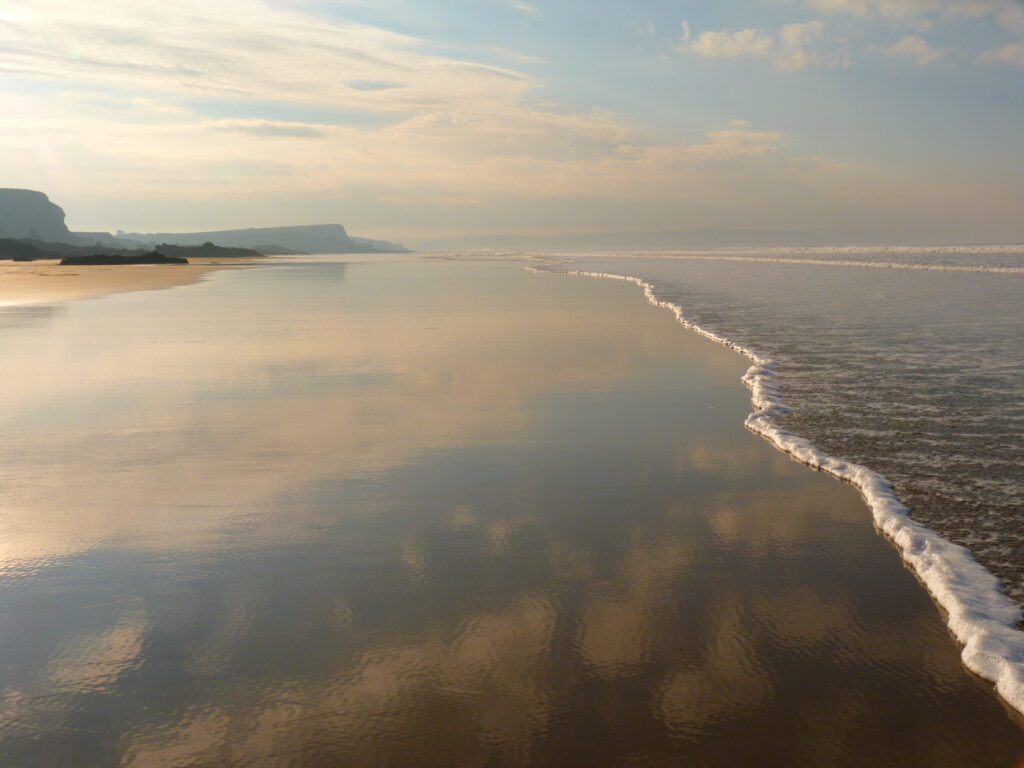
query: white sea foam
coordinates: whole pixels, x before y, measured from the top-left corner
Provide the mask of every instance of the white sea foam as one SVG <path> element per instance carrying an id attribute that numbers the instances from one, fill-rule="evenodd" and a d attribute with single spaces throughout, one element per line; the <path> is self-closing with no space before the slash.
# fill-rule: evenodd
<path id="1" fill-rule="evenodd" d="M 979 245 L 924 245 L 848 246 L 800 246 L 796 247 L 776 246 L 756 246 L 737 248 L 711 249 L 678 249 L 677 253 L 709 254 L 718 253 L 753 254 L 820 254 L 824 255 L 861 254 L 926 255 L 1024 255 L 1024 244 L 1011 244 Z"/>
<path id="2" fill-rule="evenodd" d="M 1024 713 L 1024 633 L 1016 628 L 1023 616 L 1020 606 L 1003 593 L 999 580 L 975 560 L 967 549 L 948 541 L 910 517 L 908 508 L 897 499 L 891 483 L 879 474 L 863 466 L 830 457 L 806 439 L 780 427 L 777 418 L 788 411 L 776 380 L 775 363 L 736 343 L 688 320 L 680 306 L 657 298 L 654 286 L 640 278 L 609 273 L 526 267 L 532 271 L 558 273 L 623 280 L 640 286 L 651 304 L 671 310 L 684 327 L 741 353 L 753 362 L 742 380 L 751 391 L 754 410 L 746 419 L 745 426 L 802 463 L 857 486 L 871 509 L 876 526 L 893 542 L 904 559 L 946 613 L 948 627 L 963 646 L 962 659 L 968 669 L 993 683 L 999 695 L 1017 711 Z"/>

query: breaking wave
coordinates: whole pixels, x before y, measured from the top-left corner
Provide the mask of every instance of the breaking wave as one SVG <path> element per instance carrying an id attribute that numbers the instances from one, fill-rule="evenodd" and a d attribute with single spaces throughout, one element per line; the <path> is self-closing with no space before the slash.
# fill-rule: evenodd
<path id="1" fill-rule="evenodd" d="M 586 254 L 590 256 L 613 256 L 617 258 L 647 258 L 727 261 L 757 263 L 789 264 L 886 269 L 1024 274 L 1024 245 L 1006 246 L 893 246 L 882 248 L 839 246 L 820 248 L 766 248 L 748 249 L 615 252 Z M 935 261 L 923 262 L 897 257 L 943 256 L 952 257 L 943 262 Z M 552 257 L 570 258 L 580 254 L 566 253 L 550 253 Z M 842 258 L 855 255 L 876 256 L 870 259 Z M 984 257 L 989 263 L 981 263 L 965 257 Z M 993 257 L 1014 257 L 1001 262 L 994 262 Z"/>
<path id="2" fill-rule="evenodd" d="M 994 684 L 999 695 L 1017 711 L 1024 713 L 1024 633 L 1017 628 L 1022 618 L 1022 608 L 1002 591 L 1001 581 L 973 558 L 968 549 L 947 540 L 910 516 L 910 510 L 898 500 L 892 484 L 882 475 L 866 467 L 828 455 L 809 440 L 779 426 L 779 418 L 789 412 L 776 378 L 776 363 L 735 342 L 688 319 L 680 305 L 658 298 L 654 285 L 638 277 L 604 272 L 564 269 L 554 266 L 526 267 L 532 271 L 617 279 L 641 286 L 650 304 L 671 310 L 684 327 L 746 356 L 752 363 L 742 380 L 752 393 L 753 412 L 746 418 L 745 426 L 803 464 L 857 486 L 871 510 L 876 526 L 892 541 L 903 558 L 945 612 L 948 627 L 963 647 L 962 660 L 968 669 Z M 805 259 L 758 257 L 744 260 L 819 263 Z M 935 269 L 940 267 L 920 265 L 906 268 Z M 705 257 L 722 260 L 721 251 Z M 871 262 L 855 266 L 879 266 L 878 262 Z M 657 258 L 674 258 L 671 254 L 658 254 Z M 1014 268 L 1013 272 L 1024 272 L 1024 268 Z M 992 268 L 974 271 L 1000 271 Z"/>

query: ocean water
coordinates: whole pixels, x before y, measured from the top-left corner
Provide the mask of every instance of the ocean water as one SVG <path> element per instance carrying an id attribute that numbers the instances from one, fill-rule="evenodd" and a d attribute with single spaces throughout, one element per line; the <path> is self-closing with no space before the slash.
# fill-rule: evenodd
<path id="1" fill-rule="evenodd" d="M 7 372 L 0 424 L 0 764 L 14 768 L 257 766 L 738 766 L 1010 766 L 1024 754 L 1024 733 L 983 681 L 967 672 L 934 604 L 890 546 L 876 534 L 856 489 L 809 470 L 743 428 L 750 395 L 738 381 L 749 362 L 653 309 L 629 283 L 527 272 L 521 263 L 325 257 L 290 259 L 255 269 L 214 273 L 203 284 L 61 304 L 0 309 L 0 356 Z"/>
<path id="2" fill-rule="evenodd" d="M 647 287 L 652 300 L 674 307 L 686 322 L 741 348 L 766 367 L 769 413 L 750 425 L 812 463 L 832 463 L 835 474 L 857 482 L 855 464 L 879 474 L 866 494 L 876 502 L 876 521 L 897 539 L 906 557 L 949 613 L 951 628 L 968 647 L 964 658 L 974 670 L 1001 683 L 1001 692 L 1019 708 L 1024 705 L 1022 691 L 1024 647 L 1019 633 L 1002 630 L 1018 624 L 1024 591 L 1024 247 L 777 250 L 657 254 L 571 255 L 552 257 L 554 268 L 635 277 Z M 916 527 L 900 539 L 901 511 L 880 479 L 892 482 L 895 499 L 907 507 L 912 520 L 939 534 L 941 540 Z M 945 546 L 945 541 L 964 546 L 988 573 L 975 567 L 962 551 Z"/>

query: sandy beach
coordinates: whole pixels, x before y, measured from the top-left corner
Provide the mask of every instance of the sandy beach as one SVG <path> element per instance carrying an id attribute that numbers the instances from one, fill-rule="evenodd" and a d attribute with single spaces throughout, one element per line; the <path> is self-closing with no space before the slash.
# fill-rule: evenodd
<path id="1" fill-rule="evenodd" d="M 239 269 L 255 261 L 193 258 L 188 265 L 121 265 L 61 266 L 57 260 L 43 260 L 28 262 L 0 261 L 0 306 L 67 301 L 129 291 L 164 289 L 198 282 L 209 272 L 221 269 Z"/>
<path id="2" fill-rule="evenodd" d="M 746 359 L 686 329 L 625 282 L 526 272 L 520 264 L 409 258 L 404 261 L 293 259 L 273 269 L 250 269 L 204 287 L 3 309 L 0 355 L 13 370 L 0 410 L 6 449 L 0 457 L 0 556 L 0 659 L 6 695 L 0 752 L 11 765 L 128 765 L 334 765 L 739 766 L 859 765 L 930 768 L 1013 764 L 1024 751 L 1024 737 L 987 685 L 968 674 L 934 604 L 888 543 L 877 534 L 858 491 L 793 461 L 742 427 L 750 397 L 739 381 Z"/>

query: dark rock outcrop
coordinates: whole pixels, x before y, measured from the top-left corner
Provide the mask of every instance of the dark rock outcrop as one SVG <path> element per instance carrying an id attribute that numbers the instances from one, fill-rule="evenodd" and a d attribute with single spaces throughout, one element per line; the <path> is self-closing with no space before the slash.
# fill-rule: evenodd
<path id="1" fill-rule="evenodd" d="M 210 242 L 206 242 L 201 245 L 194 246 L 163 243 L 155 246 L 154 250 L 162 254 L 184 257 L 201 258 L 249 258 L 263 256 L 259 251 L 249 248 L 218 246 Z"/>
<path id="2" fill-rule="evenodd" d="M 188 260 L 182 257 L 165 255 L 156 251 L 135 255 L 103 254 L 79 255 L 67 256 L 61 259 L 60 264 L 77 266 L 86 265 L 117 265 L 140 264 L 189 264 Z"/>
<path id="3" fill-rule="evenodd" d="M 187 258 L 191 257 L 216 258 L 248 258 L 261 257 L 260 253 L 252 249 L 238 248 L 226 248 L 208 243 L 198 246 L 180 246 L 161 244 L 152 249 L 140 248 L 110 248 L 97 245 L 91 246 L 84 246 L 24 239 L 16 240 L 0 238 L 0 259 L 9 259 L 17 261 L 28 261 L 44 259 L 59 259 L 70 256 L 92 256 L 98 253 L 108 256 L 137 257 L 147 254 L 150 250 L 168 256 Z"/>

